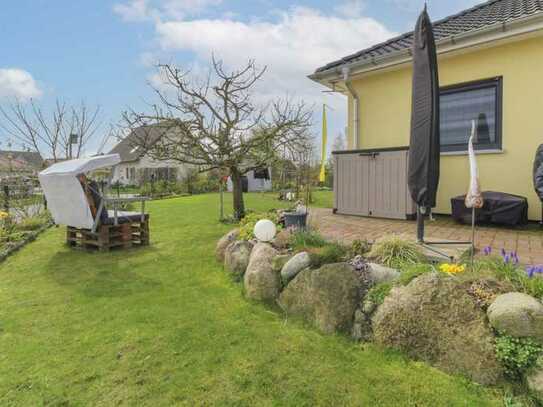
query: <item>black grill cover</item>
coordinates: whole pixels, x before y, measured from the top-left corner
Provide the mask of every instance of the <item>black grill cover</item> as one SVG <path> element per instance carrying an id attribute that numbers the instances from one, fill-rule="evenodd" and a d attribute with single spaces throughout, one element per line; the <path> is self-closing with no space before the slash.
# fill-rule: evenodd
<path id="1" fill-rule="evenodd" d="M 476 209 L 475 214 L 476 223 L 482 223 L 513 226 L 522 225 L 528 223 L 528 203 L 525 197 L 498 192 L 487 191 L 483 192 L 484 206 L 480 209 Z M 459 222 L 469 224 L 471 223 L 471 209 L 466 208 L 465 203 L 465 195 L 451 198 L 452 214 L 453 219 Z"/>
<path id="2" fill-rule="evenodd" d="M 435 207 L 439 176 L 440 153 L 439 114 L 439 83 L 435 41 L 431 22 L 425 8 L 418 20 L 414 31 L 412 101 L 411 128 L 409 158 L 408 184 L 411 197 L 419 206 L 428 207 Z"/>

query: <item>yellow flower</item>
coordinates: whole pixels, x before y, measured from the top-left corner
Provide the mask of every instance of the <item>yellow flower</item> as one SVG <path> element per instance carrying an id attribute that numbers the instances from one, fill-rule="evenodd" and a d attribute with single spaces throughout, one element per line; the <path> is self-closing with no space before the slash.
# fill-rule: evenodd
<path id="1" fill-rule="evenodd" d="M 1 220 L 5 219 L 9 217 L 9 213 L 8 213 L 4 211 L 0 211 L 0 220 Z"/>
<path id="2" fill-rule="evenodd" d="M 439 267 L 441 271 L 446 273 L 453 274 L 461 273 L 465 271 L 465 265 L 451 264 L 444 263 Z"/>

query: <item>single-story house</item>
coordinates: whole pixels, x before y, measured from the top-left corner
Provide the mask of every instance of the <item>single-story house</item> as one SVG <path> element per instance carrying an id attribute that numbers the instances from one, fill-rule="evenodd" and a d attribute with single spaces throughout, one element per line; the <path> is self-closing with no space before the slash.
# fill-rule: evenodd
<path id="1" fill-rule="evenodd" d="M 44 168 L 44 161 L 39 152 L 29 151 L 22 151 L 0 150 L 0 177 L 16 175 L 21 175 L 30 176 L 35 175 Z"/>
<path id="2" fill-rule="evenodd" d="M 170 160 L 157 160 L 153 159 L 142 145 L 148 148 L 160 140 L 164 133 L 164 130 L 152 125 L 150 126 L 142 126 L 131 131 L 129 135 L 120 141 L 108 154 L 116 153 L 120 155 L 121 163 L 114 167 L 111 179 L 112 184 L 119 183 L 123 185 L 141 185 L 147 182 L 164 180 L 171 181 L 181 181 L 186 176 L 187 170 L 187 166 L 181 163 Z"/>
<path id="3" fill-rule="evenodd" d="M 476 120 L 479 135 L 476 146 L 480 180 L 483 190 L 498 191 L 521 195 L 528 199 L 530 220 L 541 219 L 541 203 L 534 191 L 532 183 L 532 164 L 537 147 L 543 142 L 543 79 L 540 72 L 543 62 L 543 2 L 536 0 L 491 0 L 438 21 L 434 22 L 441 92 L 441 172 L 436 213 L 451 214 L 451 197 L 466 193 L 469 180 L 467 145 L 472 120 Z M 413 33 L 409 32 L 320 67 L 309 78 L 348 97 L 348 148 L 355 157 L 369 155 L 392 148 L 409 146 L 410 131 Z"/>
<path id="4" fill-rule="evenodd" d="M 272 170 L 270 166 L 270 168 L 264 168 L 248 171 L 242 178 L 242 186 L 243 192 L 264 192 L 272 190 L 272 183 L 271 174 Z M 227 182 L 227 188 L 228 192 L 232 192 L 233 188 L 233 185 L 230 177 L 228 177 Z"/>

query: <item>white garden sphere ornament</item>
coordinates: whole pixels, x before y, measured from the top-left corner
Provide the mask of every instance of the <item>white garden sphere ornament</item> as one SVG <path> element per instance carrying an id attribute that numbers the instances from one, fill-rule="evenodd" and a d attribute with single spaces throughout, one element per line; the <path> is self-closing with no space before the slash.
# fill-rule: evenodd
<path id="1" fill-rule="evenodd" d="M 275 237 L 276 233 L 276 227 L 274 223 L 270 220 L 267 219 L 263 219 L 258 221 L 255 225 L 254 230 L 254 234 L 256 238 L 260 241 L 265 242 L 269 242 Z"/>

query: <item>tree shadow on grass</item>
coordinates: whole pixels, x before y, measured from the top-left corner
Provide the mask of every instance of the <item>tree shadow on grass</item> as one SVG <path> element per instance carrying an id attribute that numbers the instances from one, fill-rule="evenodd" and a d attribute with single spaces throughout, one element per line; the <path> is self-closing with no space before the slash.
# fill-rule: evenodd
<path id="1" fill-rule="evenodd" d="M 130 250 L 121 252 L 103 253 L 88 253 L 69 249 L 58 252 L 52 256 L 47 265 L 47 273 L 55 282 L 61 286 L 70 288 L 88 297 L 121 297 L 156 290 L 162 290 L 162 282 L 145 276 L 145 270 L 152 270 L 153 256 L 149 256 L 152 247 L 144 249 Z"/>

